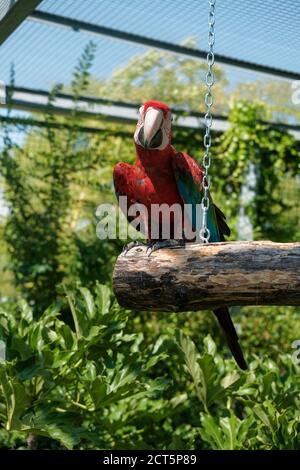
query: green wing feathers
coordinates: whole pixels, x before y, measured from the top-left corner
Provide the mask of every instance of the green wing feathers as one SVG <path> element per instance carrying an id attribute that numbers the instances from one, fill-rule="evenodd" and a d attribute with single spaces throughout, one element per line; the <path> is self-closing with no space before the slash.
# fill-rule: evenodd
<path id="1" fill-rule="evenodd" d="M 190 156 L 185 153 L 178 153 L 173 159 L 173 169 L 179 193 L 184 203 L 192 205 L 191 217 L 191 222 L 193 230 L 200 230 L 199 219 L 202 224 L 202 217 L 199 213 L 199 206 L 201 203 L 203 195 L 202 185 L 203 171 L 195 161 Z M 225 214 L 216 206 L 213 203 L 211 196 L 209 194 L 210 202 L 207 219 L 207 225 L 210 232 L 210 242 L 215 242 L 224 241 L 226 236 L 230 235 L 230 230 L 226 222 Z"/>

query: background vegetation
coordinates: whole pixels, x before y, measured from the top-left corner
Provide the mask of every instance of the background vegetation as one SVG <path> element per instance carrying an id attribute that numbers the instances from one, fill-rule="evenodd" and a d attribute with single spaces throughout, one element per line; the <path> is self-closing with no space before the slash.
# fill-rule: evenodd
<path id="1" fill-rule="evenodd" d="M 1 262 L 5 271 L 1 288 L 0 339 L 6 346 L 6 357 L 0 363 L 0 448 L 94 449 L 155 448 L 172 449 L 299 449 L 300 415 L 299 387 L 300 369 L 292 358 L 294 341 L 300 338 L 299 310 L 292 308 L 263 307 L 233 308 L 233 314 L 250 367 L 247 373 L 239 371 L 231 358 L 210 312 L 193 312 L 181 315 L 175 314 L 124 311 L 117 305 L 110 287 L 113 264 L 122 247 L 121 241 L 100 241 L 95 237 L 96 207 L 102 202 L 115 202 L 112 183 L 112 166 L 119 161 L 134 161 L 133 127 L 106 123 L 96 132 L 83 132 L 81 126 L 99 124 L 82 118 L 76 108 L 78 97 L 92 92 L 117 99 L 140 102 L 150 98 L 162 99 L 181 108 L 202 111 L 204 69 L 202 64 L 155 52 L 136 58 L 106 82 L 100 82 L 89 75 L 95 49 L 91 42 L 84 52 L 75 71 L 72 83 L 64 87 L 74 95 L 75 110 L 68 119 L 54 117 L 51 111 L 55 97 L 63 85 L 54 86 L 50 99 L 48 113 L 40 118 L 47 127 L 39 127 L 29 119 L 26 125 L 2 123 L 0 153 L 1 180 L 8 212 L 1 225 Z M 214 199 L 226 213 L 235 239 L 242 236 L 238 224 L 244 220 L 252 229 L 255 238 L 282 241 L 299 241 L 299 142 L 277 125 L 265 123 L 288 111 L 278 96 L 277 83 L 244 85 L 229 95 L 225 73 L 217 68 L 218 85 L 215 90 L 219 113 L 225 112 L 230 102 L 230 130 L 214 137 L 212 175 Z M 202 156 L 202 135 L 197 131 L 175 129 L 173 139 L 177 150 L 185 150 L 200 161 Z M 268 106 L 260 98 L 268 95 Z M 16 130 L 22 138 L 15 140 Z"/>

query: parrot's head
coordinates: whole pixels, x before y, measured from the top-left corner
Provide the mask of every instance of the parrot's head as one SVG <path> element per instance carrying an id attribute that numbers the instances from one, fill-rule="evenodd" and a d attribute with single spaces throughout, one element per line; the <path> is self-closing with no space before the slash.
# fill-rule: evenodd
<path id="1" fill-rule="evenodd" d="M 139 110 L 139 118 L 134 136 L 134 140 L 137 145 L 149 150 L 164 150 L 171 142 L 171 110 L 166 104 L 158 101 L 148 101 L 141 106 Z"/>

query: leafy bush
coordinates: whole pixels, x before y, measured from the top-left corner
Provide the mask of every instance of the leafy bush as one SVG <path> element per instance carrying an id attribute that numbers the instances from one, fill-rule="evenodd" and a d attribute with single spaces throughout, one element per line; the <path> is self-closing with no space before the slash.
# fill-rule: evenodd
<path id="1" fill-rule="evenodd" d="M 107 282 L 116 250 L 117 243 L 99 243 L 95 235 L 96 218 L 95 213 L 97 205 L 107 197 L 104 182 L 101 188 L 99 182 L 102 178 L 99 160 L 104 160 L 109 157 L 102 158 L 103 149 L 99 147 L 103 136 L 84 134 L 80 129 L 81 117 L 78 108 L 78 96 L 85 93 L 94 54 L 94 46 L 92 42 L 87 45 L 74 72 L 71 87 L 74 108 L 68 120 L 68 129 L 55 127 L 63 124 L 60 117 L 52 115 L 53 102 L 63 86 L 59 85 L 54 86 L 49 96 L 48 111 L 43 117 L 46 128 L 23 129 L 23 137 L 21 146 L 11 138 L 11 131 L 15 126 L 3 124 L 5 137 L 0 145 L 0 171 L 5 190 L 5 200 L 9 208 L 9 213 L 1 228 L 9 256 L 5 267 L 13 273 L 15 285 L 29 303 L 35 307 L 35 314 L 39 315 L 54 300 L 62 284 L 75 284 L 79 278 L 85 285 L 94 284 L 96 279 Z M 86 230 L 81 230 L 77 227 L 83 222 L 88 224 Z M 111 180 L 112 164 L 109 164 L 109 175 Z M 95 193 L 91 197 L 92 187 Z"/>
<path id="2" fill-rule="evenodd" d="M 112 301 L 110 290 L 105 286 L 98 284 L 93 295 L 85 288 L 79 288 L 75 293 L 67 291 L 66 296 L 72 318 L 68 323 L 60 318 L 61 305 L 55 304 L 47 309 L 39 319 L 33 322 L 32 310 L 25 301 L 20 301 L 17 310 L 8 307 L 0 313 L 0 335 L 6 346 L 6 361 L 0 362 L 0 446 L 9 448 L 88 449 L 160 448 L 169 449 L 271 449 L 299 449 L 300 415 L 299 389 L 300 381 L 299 368 L 293 364 L 289 354 L 281 354 L 274 360 L 252 356 L 249 373 L 238 371 L 232 359 L 222 359 L 211 336 L 206 336 L 200 353 L 191 339 L 180 330 L 175 330 L 174 322 L 158 334 L 153 332 L 150 343 L 136 327 L 128 333 L 128 313 Z"/>
<path id="3" fill-rule="evenodd" d="M 133 403 L 160 393 L 163 383 L 158 379 L 145 382 L 144 378 L 147 370 L 163 357 L 157 345 L 148 350 L 142 346 L 142 336 L 137 334 L 126 334 L 124 330 L 127 314 L 115 306 L 111 305 L 109 288 L 98 284 L 94 298 L 87 289 L 81 287 L 77 300 L 69 291 L 67 296 L 73 319 L 74 330 L 59 318 L 59 306 L 55 305 L 46 310 L 37 322 L 33 322 L 32 311 L 24 301 L 20 303 L 18 312 L 1 313 L 1 333 L 7 345 L 7 362 L 1 364 L 0 381 L 2 387 L 1 406 L 1 421 L 5 422 L 5 431 L 21 431 L 30 435 L 50 437 L 69 449 L 79 445 L 107 448 L 121 447 L 127 445 L 132 445 L 131 440 L 135 437 L 137 444 L 140 439 L 135 429 L 126 437 L 126 426 L 130 432 L 130 417 L 135 410 L 128 411 L 128 402 Z"/>
<path id="4" fill-rule="evenodd" d="M 241 449 L 300 449 L 300 442 L 299 438 L 300 426 L 299 386 L 300 382 L 299 368 L 293 365 L 290 357 L 281 355 L 276 363 L 270 360 L 265 361 L 256 359 L 250 363 L 250 372 L 242 374 L 229 368 L 227 364 L 216 355 L 216 347 L 210 336 L 206 337 L 204 354 L 198 356 L 194 343 L 178 331 L 177 340 L 184 356 L 186 366 L 193 379 L 196 394 L 203 407 L 204 412 L 200 413 L 201 426 L 199 430 L 200 437 L 204 442 L 204 447 L 210 449 L 236 450 Z"/>

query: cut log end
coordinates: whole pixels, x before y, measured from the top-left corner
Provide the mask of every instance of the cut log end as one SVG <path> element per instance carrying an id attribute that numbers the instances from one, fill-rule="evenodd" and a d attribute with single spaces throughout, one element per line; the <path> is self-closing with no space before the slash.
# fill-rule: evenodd
<path id="1" fill-rule="evenodd" d="M 275 243 L 268 241 L 258 241 L 256 242 L 228 242 L 209 244 L 189 244 L 184 248 L 161 249 L 148 256 L 144 247 L 136 247 L 118 257 L 113 274 L 113 285 L 115 294 L 120 305 L 132 309 L 159 311 L 191 311 L 215 308 L 226 305 L 300 305 L 300 243 Z"/>

